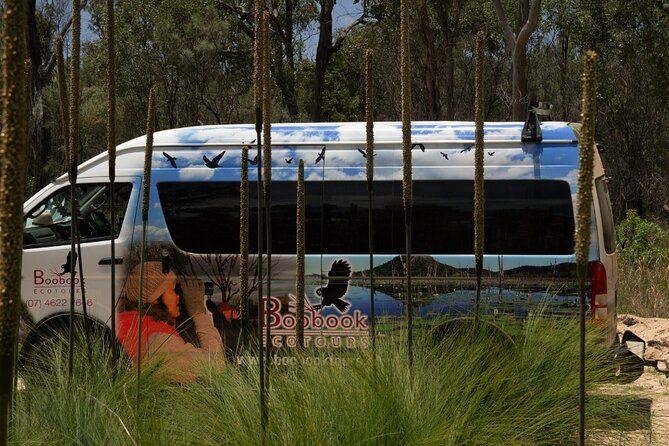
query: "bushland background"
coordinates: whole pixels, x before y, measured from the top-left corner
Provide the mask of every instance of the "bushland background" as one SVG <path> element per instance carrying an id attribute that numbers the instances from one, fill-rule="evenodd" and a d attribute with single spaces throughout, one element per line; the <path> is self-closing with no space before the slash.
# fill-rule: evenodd
<path id="1" fill-rule="evenodd" d="M 669 113 L 669 4 L 663 0 L 414 0 L 411 9 L 413 120 L 473 120 L 473 35 L 482 28 L 486 33 L 485 120 L 522 120 L 529 99 L 553 103 L 553 119 L 579 121 L 582 54 L 586 48 L 598 52 L 597 140 L 607 148 L 604 156 L 616 219 L 621 220 L 631 208 L 642 218 L 669 219 L 669 128 L 666 124 Z M 118 0 L 116 13 L 117 79 L 117 142 L 143 134 L 149 86 L 157 86 L 157 129 L 206 124 L 253 122 L 252 91 L 253 0 Z M 364 50 L 375 49 L 375 104 L 377 120 L 400 120 L 399 69 L 399 0 L 265 0 L 271 15 L 272 122 L 364 120 Z M 65 171 L 54 54 L 56 35 L 70 32 L 71 2 L 64 0 L 31 0 L 28 28 L 32 91 L 28 196 Z M 82 61 L 81 160 L 106 150 L 105 58 L 102 32 L 104 1 L 85 0 Z M 511 94 L 512 68 L 518 73 L 518 98 Z M 533 7 L 538 9 L 536 30 L 529 24 Z M 520 29 L 532 31 L 524 48 Z M 506 20 L 504 29 L 499 18 L 502 9 Z"/>
<path id="2" fill-rule="evenodd" d="M 473 119 L 473 36 L 477 30 L 486 30 L 486 120 L 522 120 L 527 102 L 538 99 L 553 103 L 553 119 L 579 121 L 582 53 L 589 48 L 599 53 L 597 136 L 606 149 L 604 155 L 618 228 L 621 265 L 620 310 L 644 316 L 669 316 L 668 156 L 666 127 L 669 50 L 669 5 L 663 0 L 415 0 L 411 2 L 413 119 Z M 575 435 L 576 329 L 567 325 L 552 332 L 536 321 L 526 324 L 526 342 L 506 362 L 493 355 L 495 367 L 485 366 L 496 348 L 484 343 L 451 350 L 439 363 L 424 355 L 412 376 L 402 351 L 385 354 L 382 367 L 364 366 L 325 374 L 319 370 L 274 376 L 273 419 L 272 444 L 349 444 L 352 436 L 387 444 L 464 443 L 473 436 L 491 444 L 555 444 Z M 157 86 L 157 129 L 202 124 L 252 122 L 252 0 L 118 0 L 116 14 L 118 142 L 144 133 L 149 86 Z M 114 375 L 111 367 L 93 375 L 82 349 L 75 377 L 60 366 L 53 375 L 25 376 L 27 385 L 14 402 L 13 442 L 71 444 L 74 440 L 94 444 L 175 444 L 176 439 L 190 439 L 190 444 L 220 444 L 235 438 L 239 444 L 258 444 L 258 407 L 247 403 L 257 397 L 257 388 L 244 369 L 213 370 L 207 380 L 187 387 L 164 386 L 154 381 L 137 382 L 129 367 Z M 360 121 L 364 115 L 362 55 L 367 48 L 374 48 L 376 120 L 399 120 L 399 0 L 266 0 L 271 16 L 272 121 Z M 55 73 L 55 37 L 69 31 L 69 0 L 27 0 L 31 7 L 27 28 L 31 67 L 30 141 L 27 196 L 63 172 L 65 166 Z M 81 160 L 106 150 L 105 56 L 102 41 L 103 1 L 89 0 L 85 2 L 86 26 L 82 58 Z M 599 402 L 589 398 L 589 435 L 625 428 L 621 413 L 634 429 L 644 425 L 633 405 L 614 400 Z M 128 388 L 144 395 L 142 414 L 128 401 Z M 364 401 L 359 413 L 376 414 L 377 419 L 349 415 L 350 401 Z M 336 7 L 344 5 L 353 13 L 336 27 Z M 63 365 L 63 351 L 55 350 L 53 364 Z M 361 390 L 350 382 L 380 383 Z M 595 358 L 595 370 L 604 372 L 606 363 Z M 658 394 L 667 395 L 665 379 Z M 416 403 L 414 392 L 425 397 Z"/>

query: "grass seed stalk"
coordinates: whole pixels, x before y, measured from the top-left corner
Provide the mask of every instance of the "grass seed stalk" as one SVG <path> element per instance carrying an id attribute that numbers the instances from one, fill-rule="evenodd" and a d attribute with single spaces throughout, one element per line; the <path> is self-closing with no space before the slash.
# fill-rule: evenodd
<path id="1" fill-rule="evenodd" d="M 29 114 L 25 63 L 27 52 L 24 29 L 27 18 L 27 3 L 21 0 L 6 0 L 3 14 L 2 41 L 3 45 L 2 60 L 2 132 L 0 136 L 0 224 L 0 247 L 2 254 L 0 258 L 0 365 L 0 445 L 5 446 L 8 440 L 8 430 L 14 383 L 15 364 L 20 310 L 23 219 L 23 201 L 25 186 L 26 155 L 28 148 L 28 118 Z"/>
<path id="2" fill-rule="evenodd" d="M 589 258 L 592 192 L 593 185 L 595 114 L 596 109 L 595 102 L 595 66 L 596 54 L 592 51 L 586 51 L 583 79 L 582 120 L 582 126 L 580 142 L 580 165 L 578 175 L 577 210 L 577 216 L 575 236 L 575 247 L 578 279 L 579 283 L 579 316 L 580 321 L 579 362 L 579 415 L 578 444 L 582 446 L 585 442 L 585 374 L 586 346 L 585 342 L 586 328 L 585 302 L 586 296 L 586 280 Z"/>

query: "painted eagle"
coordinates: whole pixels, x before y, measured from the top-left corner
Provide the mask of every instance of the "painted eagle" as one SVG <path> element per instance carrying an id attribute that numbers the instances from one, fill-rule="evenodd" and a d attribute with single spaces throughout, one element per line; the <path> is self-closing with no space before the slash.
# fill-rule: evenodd
<path id="1" fill-rule="evenodd" d="M 350 304 L 342 298 L 347 294 L 349 281 L 351 273 L 351 267 L 347 260 L 340 259 L 333 262 L 328 273 L 328 282 L 327 286 L 316 289 L 316 294 L 321 297 L 321 303 L 313 307 L 317 310 L 334 305 L 341 313 L 345 313 Z"/>

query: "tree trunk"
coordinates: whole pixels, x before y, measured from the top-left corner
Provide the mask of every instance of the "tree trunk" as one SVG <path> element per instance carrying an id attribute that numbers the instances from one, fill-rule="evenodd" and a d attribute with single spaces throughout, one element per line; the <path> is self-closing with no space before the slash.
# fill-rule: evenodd
<path id="1" fill-rule="evenodd" d="M 492 0 L 496 11 L 500 25 L 504 35 L 507 52 L 512 57 L 512 119 L 520 121 L 524 120 L 526 112 L 528 94 L 527 75 L 527 44 L 531 35 L 537 29 L 541 6 L 541 0 L 520 0 L 517 17 L 515 36 L 510 26 L 504 9 L 501 0 Z"/>
<path id="2" fill-rule="evenodd" d="M 37 25 L 36 0 L 31 0 L 28 5 L 28 25 L 27 34 L 29 58 L 31 63 L 31 96 L 29 105 L 30 109 L 28 166 L 28 174 L 33 180 L 33 186 L 35 190 L 26 190 L 25 194 L 30 195 L 45 186 L 49 181 L 43 168 L 51 152 L 51 144 L 45 126 L 43 90 L 45 84 L 50 77 L 53 69 L 46 71 L 44 65 Z"/>
<path id="3" fill-rule="evenodd" d="M 300 112 L 297 99 L 295 75 L 294 45 L 293 36 L 293 30 L 294 12 L 292 0 L 286 0 L 285 20 L 284 20 L 282 36 L 282 44 L 284 52 L 285 60 L 279 59 L 277 66 L 278 70 L 277 83 L 281 92 L 283 102 L 287 109 L 290 117 L 293 121 L 298 120 Z"/>
<path id="4" fill-rule="evenodd" d="M 436 51 L 434 41 L 434 32 L 430 25 L 428 10 L 427 0 L 419 0 L 417 3 L 417 27 L 419 31 L 420 43 L 419 57 L 420 57 L 422 85 L 425 104 L 425 118 L 429 120 L 436 120 L 440 119 L 441 111 L 441 107 L 439 99 L 439 90 L 437 87 L 436 64 Z"/>
<path id="5" fill-rule="evenodd" d="M 527 111 L 528 98 L 527 75 L 527 56 L 525 48 L 519 49 L 514 52 L 512 65 L 513 73 L 512 77 L 513 83 L 512 106 L 512 119 L 516 121 L 524 121 Z"/>
<path id="6" fill-rule="evenodd" d="M 52 77 L 55 67 L 55 54 L 44 54 L 41 49 L 38 27 L 38 16 L 36 8 L 36 0 L 29 0 L 27 6 L 27 39 L 28 47 L 27 51 L 31 66 L 31 85 L 29 138 L 28 165 L 28 174 L 33 178 L 35 191 L 26 190 L 27 195 L 40 189 L 48 183 L 49 179 L 43 167 L 52 153 L 51 140 L 46 122 L 50 116 L 45 116 L 43 90 Z M 68 31 L 72 23 L 71 16 L 57 33 L 64 36 Z M 88 0 L 84 0 L 80 3 L 82 8 L 86 7 Z"/>
<path id="7" fill-rule="evenodd" d="M 512 77 L 512 119 L 518 121 L 523 121 L 526 117 L 528 89 L 527 80 L 527 62 L 526 43 L 522 44 L 517 37 L 515 47 L 512 56 L 512 68 L 513 72 Z M 529 17 L 529 0 L 520 0 L 518 8 L 515 35 L 519 36 Z"/>
<path id="8" fill-rule="evenodd" d="M 459 33 L 459 26 L 460 16 L 463 0 L 444 0 L 436 2 L 437 15 L 441 30 L 444 34 L 444 40 L 445 44 L 444 51 L 444 64 L 443 69 L 445 96 L 444 101 L 446 108 L 444 119 L 449 120 L 455 120 L 454 75 L 455 68 L 454 53 L 454 49 Z M 453 13 L 451 19 L 450 9 L 454 7 Z"/>
<path id="9" fill-rule="evenodd" d="M 311 114 L 311 120 L 314 122 L 322 121 L 322 109 L 324 82 L 326 72 L 330 57 L 333 51 L 333 30 L 332 13 L 336 0 L 319 0 L 321 8 L 319 18 L 319 39 L 317 49 L 313 88 L 313 96 Z"/>
<path id="10" fill-rule="evenodd" d="M 453 42 L 447 41 L 445 48 L 444 79 L 445 87 L 445 99 L 446 111 L 444 116 L 444 120 L 451 121 L 455 119 L 454 83 L 454 65 Z"/>

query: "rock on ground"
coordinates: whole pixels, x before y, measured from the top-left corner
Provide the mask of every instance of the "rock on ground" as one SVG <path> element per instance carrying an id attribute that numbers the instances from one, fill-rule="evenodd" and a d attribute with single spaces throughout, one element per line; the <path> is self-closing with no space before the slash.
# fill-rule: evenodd
<path id="1" fill-rule="evenodd" d="M 665 362 L 665 364 L 658 364 L 661 370 L 666 365 L 669 360 L 669 319 L 657 318 L 645 318 L 627 314 L 622 314 L 618 316 L 617 330 L 620 337 L 627 331 L 632 333 L 645 342 L 644 360 L 657 361 Z"/>

